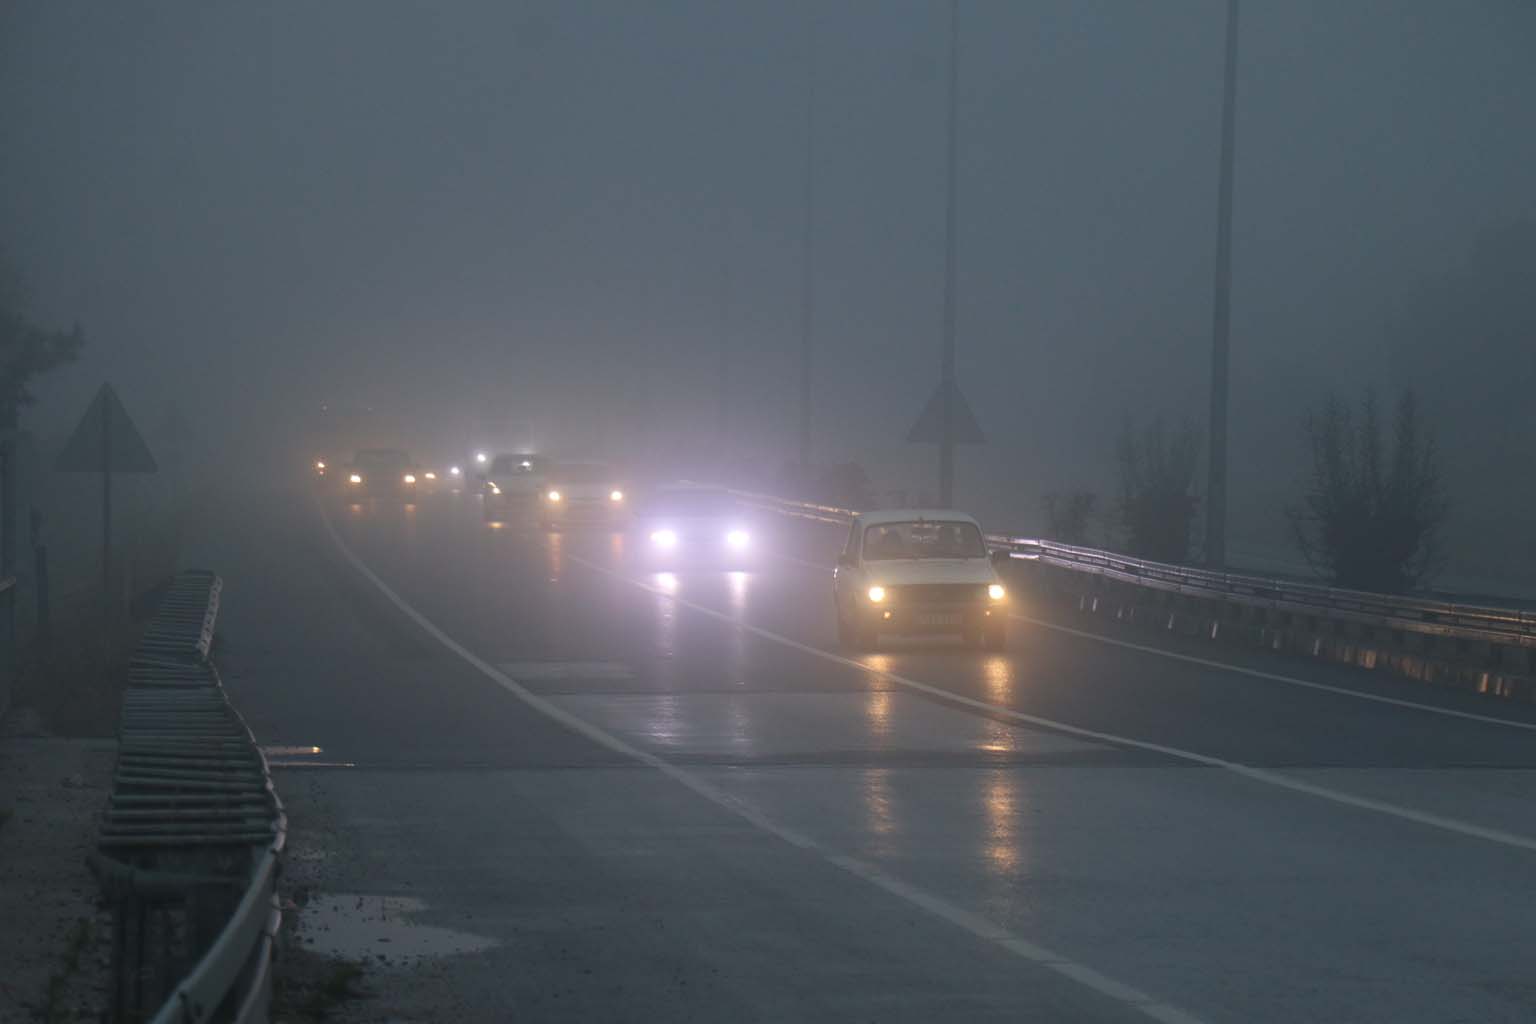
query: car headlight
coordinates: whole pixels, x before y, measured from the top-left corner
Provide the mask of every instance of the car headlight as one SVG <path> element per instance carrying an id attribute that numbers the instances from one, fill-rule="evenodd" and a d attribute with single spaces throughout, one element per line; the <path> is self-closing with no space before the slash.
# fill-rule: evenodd
<path id="1" fill-rule="evenodd" d="M 461 474 L 461 470 L 459 466 L 455 465 L 451 466 L 449 471 L 451 475 L 455 476 L 459 476 Z"/>
<path id="2" fill-rule="evenodd" d="M 546 495 L 547 500 L 552 503 L 559 503 L 562 499 L 561 493 L 557 490 L 549 490 Z"/>
<path id="3" fill-rule="evenodd" d="M 726 536 L 726 541 L 728 546 L 734 549 L 740 550 L 746 548 L 750 542 L 750 537 L 746 530 L 735 529 L 728 532 Z"/>
<path id="4" fill-rule="evenodd" d="M 425 472 L 425 479 L 430 481 L 436 479 L 436 473 L 432 471 Z"/>
<path id="5" fill-rule="evenodd" d="M 527 460 L 523 460 L 520 464 L 521 468 L 528 470 L 532 470 L 532 465 L 531 461 Z"/>
<path id="6" fill-rule="evenodd" d="M 323 472 L 327 468 L 326 463 L 322 460 L 317 460 L 315 467 L 318 471 Z"/>
<path id="7" fill-rule="evenodd" d="M 624 501 L 624 494 L 620 489 L 615 489 L 610 492 L 609 497 L 611 501 L 616 503 Z"/>
<path id="8" fill-rule="evenodd" d="M 474 456 L 476 463 L 483 464 L 488 461 L 488 455 L 484 452 L 476 452 Z"/>
<path id="9" fill-rule="evenodd" d="M 872 603 L 880 603 L 884 601 L 886 597 L 886 591 L 884 587 L 876 585 L 868 588 L 867 594 L 868 600 Z"/>
<path id="10" fill-rule="evenodd" d="M 650 537 L 653 544 L 658 547 L 670 549 L 676 546 L 678 542 L 678 537 L 675 531 L 668 529 L 662 529 L 651 532 Z"/>
<path id="11" fill-rule="evenodd" d="M 407 473 L 402 478 L 404 484 L 413 485 L 418 481 L 414 474 Z"/>
<path id="12" fill-rule="evenodd" d="M 1003 585 L 996 583 L 988 585 L 988 594 L 990 599 L 994 601 L 1002 601 L 1006 596 L 1006 591 Z"/>
<path id="13" fill-rule="evenodd" d="M 494 482 L 490 484 L 490 491 L 493 496 L 499 496 L 501 493 L 501 489 Z"/>

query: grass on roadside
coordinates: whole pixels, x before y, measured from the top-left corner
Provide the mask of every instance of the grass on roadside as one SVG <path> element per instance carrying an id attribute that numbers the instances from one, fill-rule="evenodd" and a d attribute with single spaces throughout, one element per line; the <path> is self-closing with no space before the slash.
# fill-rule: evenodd
<path id="1" fill-rule="evenodd" d="M 14 708 L 31 708 L 48 734 L 59 736 L 109 737 L 115 734 L 128 662 L 137 645 L 147 619 L 147 612 L 135 617 L 124 614 L 109 627 L 99 597 L 90 595 L 72 602 L 62 602 L 55 609 L 52 641 L 36 640 L 22 653 L 15 683 Z"/>

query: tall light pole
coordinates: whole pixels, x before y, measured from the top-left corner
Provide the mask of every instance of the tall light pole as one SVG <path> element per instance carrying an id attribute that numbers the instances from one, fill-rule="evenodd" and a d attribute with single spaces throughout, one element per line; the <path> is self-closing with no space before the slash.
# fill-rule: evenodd
<path id="1" fill-rule="evenodd" d="M 807 80 L 805 126 L 804 218 L 802 244 L 801 346 L 798 455 L 801 471 L 808 469 L 811 452 L 814 298 L 814 240 L 816 123 L 815 114 L 817 90 L 816 21 L 819 0 L 808 0 L 806 34 Z"/>
<path id="2" fill-rule="evenodd" d="M 1227 473 L 1227 446 L 1232 214 L 1235 141 L 1235 99 L 1238 32 L 1238 0 L 1227 0 L 1224 88 L 1223 98 L 1212 345 L 1205 552 L 1207 567 L 1219 570 L 1226 567 Z"/>
<path id="3" fill-rule="evenodd" d="M 957 76 L 958 0 L 951 0 L 948 80 L 945 231 L 946 235 L 941 368 L 942 434 L 940 444 L 940 505 L 947 508 L 953 504 L 955 436 L 955 411 L 956 243 Z"/>
<path id="4" fill-rule="evenodd" d="M 732 288 L 730 210 L 722 200 L 721 221 L 720 295 L 717 382 L 716 448 L 719 468 L 724 471 L 731 456 L 730 430 L 731 426 L 730 401 L 731 313 Z"/>

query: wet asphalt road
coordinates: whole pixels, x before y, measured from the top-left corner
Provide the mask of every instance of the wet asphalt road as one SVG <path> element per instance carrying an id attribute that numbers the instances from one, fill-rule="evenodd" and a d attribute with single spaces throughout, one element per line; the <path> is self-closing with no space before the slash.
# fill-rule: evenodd
<path id="1" fill-rule="evenodd" d="M 315 886 L 339 892 L 413 896 L 422 921 L 495 940 L 490 951 L 378 968 L 371 1012 L 392 1020 L 842 1020 L 1526 1021 L 1536 1017 L 1526 951 L 1536 931 L 1536 732 L 1293 686 L 1020 622 L 1001 656 L 935 643 L 892 643 L 876 654 L 845 657 L 834 644 L 829 577 L 838 529 L 789 519 L 758 524 L 758 559 L 747 571 L 657 570 L 634 535 L 597 529 L 552 533 L 482 524 L 472 499 L 444 495 L 416 506 L 326 506 L 340 542 L 417 616 L 491 669 L 487 675 L 385 598 L 334 542 L 306 493 L 233 499 L 188 557 L 225 575 L 219 659 L 234 697 L 263 742 L 320 753 L 282 756 L 297 849 Z M 1332 668 L 1244 657 L 1244 665 L 1530 725 L 1524 711 Z M 1189 653 L 1231 661 L 1233 653 L 1194 645 Z"/>

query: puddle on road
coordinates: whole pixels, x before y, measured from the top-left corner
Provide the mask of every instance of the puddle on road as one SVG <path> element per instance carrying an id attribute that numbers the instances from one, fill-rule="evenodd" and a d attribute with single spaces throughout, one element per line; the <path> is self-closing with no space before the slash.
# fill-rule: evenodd
<path id="1" fill-rule="evenodd" d="M 408 920 L 411 916 L 427 910 L 426 902 L 412 897 L 349 893 L 315 894 L 298 914 L 297 935 L 306 948 L 320 953 L 354 960 L 361 959 L 398 965 L 422 958 L 477 953 L 498 945 L 496 939 Z"/>

